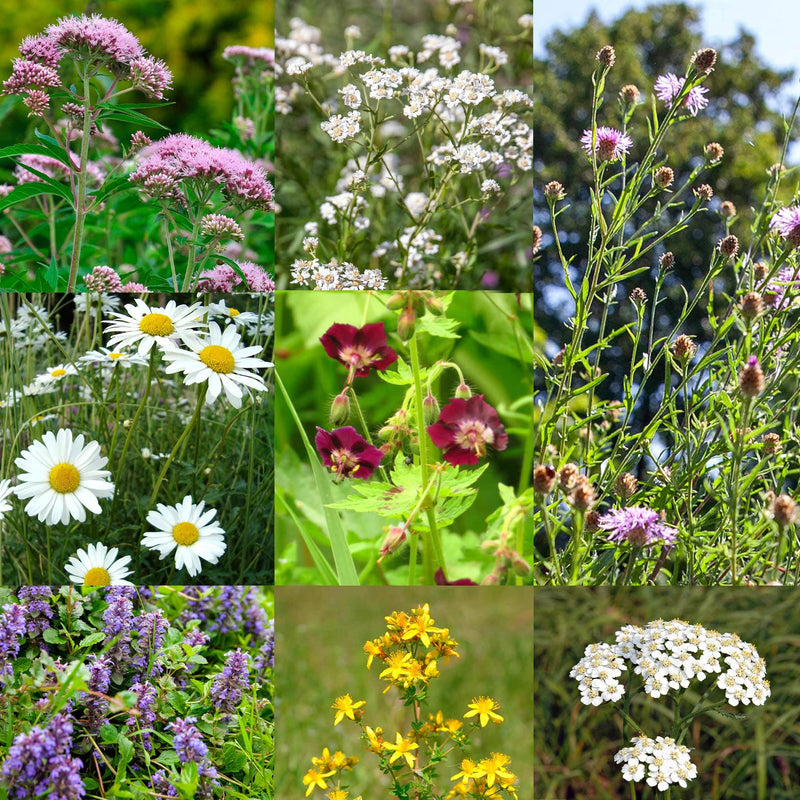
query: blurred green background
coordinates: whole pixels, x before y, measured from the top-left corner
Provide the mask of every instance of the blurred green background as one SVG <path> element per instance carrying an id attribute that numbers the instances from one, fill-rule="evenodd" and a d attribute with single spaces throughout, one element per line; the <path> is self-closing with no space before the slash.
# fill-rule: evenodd
<path id="1" fill-rule="evenodd" d="M 446 559 L 451 567 L 462 556 L 469 561 L 465 546 L 477 549 L 487 516 L 501 504 L 497 488 L 498 481 L 517 489 L 530 485 L 531 465 L 526 460 L 525 443 L 531 438 L 532 365 L 515 340 L 515 333 L 532 340 L 532 295 L 467 292 L 455 292 L 447 316 L 460 322 L 457 340 L 420 335 L 420 359 L 424 368 L 443 358 L 457 362 L 474 394 L 485 394 L 487 402 L 496 408 L 510 436 L 506 451 L 489 451 L 489 467 L 476 484 L 479 490 L 474 505 L 450 527 L 466 538 L 449 537 L 452 553 L 445 536 Z M 330 431 L 329 416 L 330 402 L 346 383 L 346 368 L 328 356 L 318 339 L 335 321 L 357 325 L 385 320 L 389 344 L 408 362 L 408 349 L 396 334 L 397 314 L 383 307 L 389 292 L 377 297 L 365 292 L 279 292 L 276 296 L 275 366 L 312 443 L 317 425 Z M 280 391 L 276 399 L 276 469 L 278 486 L 298 507 L 297 513 L 312 526 L 325 526 L 301 436 Z M 400 406 L 406 387 L 385 384 L 375 373 L 354 382 L 364 416 L 373 435 Z M 342 515 L 346 529 L 353 535 L 351 550 L 376 554 L 389 520 L 377 515 L 344 511 Z M 278 502 L 276 517 L 278 572 L 283 562 L 284 576 L 276 576 L 277 583 L 297 583 L 306 580 L 286 562 L 305 559 L 286 550 L 299 539 L 295 525 Z M 433 391 L 443 407 L 456 388 L 455 372 L 449 369 L 442 380 L 434 383 Z M 348 481 L 331 487 L 335 502 L 354 493 Z M 452 568 L 452 576 L 480 580 L 481 574 Z M 408 550 L 402 548 L 397 559 L 407 565 Z M 325 535 L 319 545 L 326 547 Z"/>
<path id="2" fill-rule="evenodd" d="M 128 28 L 151 54 L 165 61 L 174 74 L 173 88 L 166 98 L 172 105 L 146 112 L 174 132 L 179 131 L 207 136 L 209 130 L 230 119 L 232 104 L 231 80 L 235 68 L 221 57 L 223 49 L 229 45 L 240 44 L 256 47 L 272 47 L 274 32 L 274 1 L 269 0 L 114 0 L 91 2 L 72 0 L 28 0 L 23 3 L 4 3 L 0 21 L 0 79 L 5 80 L 10 75 L 12 58 L 19 56 L 18 47 L 24 36 L 38 34 L 60 17 L 75 13 L 97 13 L 116 19 Z M 0 146 L 10 145 L 31 136 L 37 121 L 26 117 L 27 110 L 16 96 L 0 101 Z M 144 95 L 138 95 L 136 102 L 144 102 Z"/>
<path id="3" fill-rule="evenodd" d="M 409 717 L 392 690 L 382 695 L 386 683 L 379 680 L 376 662 L 368 672 L 362 644 L 386 631 L 383 617 L 396 610 L 408 611 L 427 602 L 436 625 L 447 628 L 459 644 L 460 657 L 441 665 L 441 675 L 431 686 L 429 711 L 441 708 L 446 717 L 461 718 L 475 695 L 490 695 L 501 705 L 502 725 L 488 725 L 472 738 L 474 758 L 488 757 L 491 751 L 501 751 L 512 757 L 510 768 L 519 778 L 518 795 L 521 800 L 532 799 L 533 778 L 531 761 L 533 708 L 532 687 L 532 587 L 441 587 L 419 588 L 373 587 L 367 588 L 277 587 L 275 593 L 277 627 L 275 689 L 276 720 L 275 795 L 283 800 L 301 800 L 305 789 L 301 779 L 324 747 L 357 755 L 361 761 L 351 775 L 350 798 L 362 793 L 365 800 L 389 797 L 374 755 L 364 749 L 357 726 L 347 720 L 333 728 L 334 711 L 330 708 L 335 698 L 348 692 L 354 700 L 367 700 L 365 724 L 382 726 L 387 734 L 399 730 L 408 734 Z M 441 772 L 445 785 L 452 774 L 449 760 Z M 325 793 L 317 788 L 312 796 L 320 800 Z"/>
<path id="4" fill-rule="evenodd" d="M 685 741 L 699 774 L 685 789 L 675 788 L 682 800 L 791 800 L 800 793 L 800 682 L 797 671 L 797 649 L 800 644 L 800 592 L 776 587 L 706 588 L 649 587 L 617 590 L 607 588 L 537 588 L 534 598 L 535 672 L 534 768 L 536 800 L 607 800 L 632 797 L 628 782 L 623 781 L 613 756 L 622 746 L 620 718 L 611 702 L 592 707 L 580 704 L 577 683 L 569 674 L 570 668 L 580 660 L 587 644 L 598 642 L 614 643 L 614 632 L 626 624 L 642 625 L 659 618 L 678 618 L 723 632 L 735 633 L 755 646 L 766 663 L 772 694 L 764 706 L 722 707 L 746 715 L 742 720 L 718 713 L 704 714 L 694 720 Z M 656 700 L 640 694 L 632 704 L 631 714 L 649 736 L 664 735 L 672 723 L 672 703 L 664 697 Z M 636 784 L 638 800 L 663 797 L 642 782 Z M 713 699 L 721 699 L 721 692 L 714 692 Z"/>

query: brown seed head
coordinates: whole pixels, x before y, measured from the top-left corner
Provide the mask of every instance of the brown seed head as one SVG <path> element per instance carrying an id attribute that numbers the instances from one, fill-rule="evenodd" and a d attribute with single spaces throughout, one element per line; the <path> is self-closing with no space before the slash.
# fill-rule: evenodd
<path id="1" fill-rule="evenodd" d="M 670 251 L 666 251 L 668 252 L 663 253 L 659 259 L 659 265 L 662 270 L 666 271 L 672 268 L 674 264 L 674 254 Z"/>
<path id="2" fill-rule="evenodd" d="M 630 300 L 635 303 L 644 303 L 647 299 L 647 294 L 639 287 L 635 287 L 632 291 L 629 297 Z"/>
<path id="3" fill-rule="evenodd" d="M 724 154 L 724 148 L 717 142 L 711 142 L 706 145 L 704 150 L 707 160 L 711 163 L 716 163 L 720 161 Z"/>
<path id="4" fill-rule="evenodd" d="M 546 495 L 551 493 L 554 487 L 556 478 L 556 471 L 552 466 L 546 465 L 537 465 L 534 470 L 533 481 L 533 486 L 534 490 L 537 494 Z"/>
<path id="5" fill-rule="evenodd" d="M 678 361 L 689 360 L 693 357 L 697 349 L 697 347 L 690 336 L 684 334 L 677 337 L 672 346 L 672 352 L 674 356 Z"/>
<path id="6" fill-rule="evenodd" d="M 579 469 L 575 463 L 567 463 L 558 471 L 558 482 L 561 489 L 566 492 L 573 488 L 580 474 Z"/>
<path id="7" fill-rule="evenodd" d="M 717 54 L 715 50 L 711 48 L 704 48 L 695 52 L 692 57 L 691 64 L 700 74 L 707 74 L 712 71 L 717 59 Z"/>
<path id="8" fill-rule="evenodd" d="M 638 487 L 638 482 L 636 478 L 632 473 L 627 472 L 618 476 L 614 486 L 615 492 L 620 498 L 627 499 L 631 497 L 636 491 Z"/>
<path id="9" fill-rule="evenodd" d="M 753 265 L 753 273 L 756 283 L 762 283 L 766 279 L 769 272 L 769 266 L 764 262 L 758 262 Z"/>
<path id="10" fill-rule="evenodd" d="M 726 258 L 731 259 L 735 257 L 739 250 L 739 242 L 737 237 L 731 234 L 720 240 L 717 247 L 720 253 Z"/>
<path id="11" fill-rule="evenodd" d="M 543 233 L 540 227 L 535 224 L 532 229 L 532 234 L 533 244 L 532 251 L 534 255 L 539 252 L 541 245 Z"/>
<path id="12" fill-rule="evenodd" d="M 616 58 L 615 49 L 610 45 L 604 45 L 596 54 L 596 58 L 604 67 L 609 68 L 614 65 Z"/>
<path id="13" fill-rule="evenodd" d="M 596 532 L 599 528 L 598 523 L 600 515 L 596 510 L 588 510 L 585 515 L 584 522 L 584 527 L 587 532 Z"/>
<path id="14" fill-rule="evenodd" d="M 771 515 L 780 528 L 784 528 L 792 524 L 797 520 L 798 512 L 797 503 L 788 494 L 781 494 L 773 499 L 770 505 L 769 510 Z"/>
<path id="15" fill-rule="evenodd" d="M 747 292 L 741 299 L 739 305 L 742 314 L 746 319 L 751 320 L 759 316 L 763 310 L 763 302 L 761 294 L 757 292 Z"/>
<path id="16" fill-rule="evenodd" d="M 723 216 L 727 218 L 731 218 L 735 216 L 737 212 L 736 205 L 732 202 L 727 200 L 722 202 L 720 208 L 720 212 Z"/>
<path id="17" fill-rule="evenodd" d="M 742 394 L 746 397 L 752 398 L 757 396 L 762 393 L 765 387 L 765 376 L 756 356 L 751 356 L 747 364 L 742 370 L 739 376 L 739 387 Z"/>
<path id="18" fill-rule="evenodd" d="M 640 95 L 639 88 L 632 84 L 629 84 L 622 87 L 619 94 L 620 98 L 625 105 L 633 105 L 638 102 Z"/>
<path id="19" fill-rule="evenodd" d="M 568 502 L 577 510 L 582 511 L 588 511 L 595 502 L 595 491 L 589 479 L 583 475 L 579 475 L 572 491 L 568 498 Z"/>
<path id="20" fill-rule="evenodd" d="M 671 185 L 674 179 L 674 173 L 671 168 L 664 166 L 657 170 L 654 175 L 654 183 L 660 188 L 664 189 Z"/>
<path id="21" fill-rule="evenodd" d="M 546 199 L 553 201 L 561 199 L 565 196 L 564 186 L 559 181 L 551 181 L 546 184 L 544 188 L 544 192 Z"/>
<path id="22" fill-rule="evenodd" d="M 553 357 L 552 362 L 554 366 L 562 366 L 565 353 L 565 348 L 561 348 Z"/>
<path id="23" fill-rule="evenodd" d="M 771 455 L 778 453 L 781 449 L 781 439 L 779 434 L 773 433 L 766 433 L 762 438 L 762 442 L 764 446 L 764 452 Z"/>
<path id="24" fill-rule="evenodd" d="M 694 195 L 702 200 L 706 201 L 710 200 L 713 195 L 713 190 L 711 186 L 707 184 L 701 184 L 694 189 Z"/>

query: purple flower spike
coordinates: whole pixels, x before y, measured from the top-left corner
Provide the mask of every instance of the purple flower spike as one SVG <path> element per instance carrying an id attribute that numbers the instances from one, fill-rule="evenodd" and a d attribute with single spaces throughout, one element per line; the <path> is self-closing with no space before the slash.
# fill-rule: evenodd
<path id="1" fill-rule="evenodd" d="M 677 530 L 663 523 L 658 512 L 648 508 L 639 506 L 632 506 L 625 508 L 612 510 L 600 517 L 597 523 L 599 528 L 608 532 L 608 540 L 619 545 L 626 542 L 638 547 L 651 547 L 657 544 L 672 546 L 677 538 Z"/>
<path id="2" fill-rule="evenodd" d="M 347 426 L 328 432 L 318 426 L 314 444 L 322 457 L 324 465 L 335 473 L 337 483 L 347 477 L 369 478 L 382 460 L 384 453 L 361 437 L 353 427 Z"/>
<path id="3" fill-rule="evenodd" d="M 457 398 L 451 399 L 441 412 L 437 422 L 426 429 L 433 443 L 444 452 L 442 457 L 452 465 L 475 465 L 486 456 L 487 445 L 498 451 L 506 450 L 508 437 L 495 409 L 484 401 L 484 395 L 476 395 L 467 399 Z"/>
<path id="4" fill-rule="evenodd" d="M 354 371 L 355 377 L 363 377 L 368 375 L 371 369 L 384 370 L 397 360 L 397 354 L 387 343 L 385 327 L 383 322 L 366 324 L 361 329 L 349 324 L 334 323 L 320 339 L 328 355 Z"/>
<path id="5" fill-rule="evenodd" d="M 580 143 L 589 157 L 596 151 L 599 161 L 613 161 L 618 160 L 628 153 L 633 144 L 631 137 L 615 129 L 607 127 L 598 127 L 594 147 L 592 146 L 592 130 L 585 130 Z"/>

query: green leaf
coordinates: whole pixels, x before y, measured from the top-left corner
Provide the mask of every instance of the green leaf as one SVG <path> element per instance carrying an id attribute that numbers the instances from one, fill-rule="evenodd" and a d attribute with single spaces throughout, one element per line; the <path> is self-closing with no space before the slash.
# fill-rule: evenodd
<path id="1" fill-rule="evenodd" d="M 43 183 L 35 182 L 33 183 L 26 183 L 18 186 L 4 198 L 0 198 L 0 211 L 22 202 L 36 196 L 47 194 L 60 196 L 72 202 L 72 198 L 66 186 L 55 183 Z"/>
<path id="2" fill-rule="evenodd" d="M 44 274 L 44 280 L 49 291 L 52 292 L 56 291 L 58 287 L 58 266 L 55 257 L 53 256 L 47 270 Z"/>
<path id="3" fill-rule="evenodd" d="M 105 638 L 105 633 L 101 632 L 95 632 L 84 637 L 80 642 L 78 646 L 80 650 L 80 648 L 88 647 L 104 640 Z"/>
<path id="4" fill-rule="evenodd" d="M 385 382 L 394 385 L 412 385 L 415 381 L 410 366 L 400 357 L 397 358 L 397 370 L 390 370 L 378 371 L 378 376 Z"/>
<path id="5" fill-rule="evenodd" d="M 46 643 L 53 644 L 64 644 L 66 640 L 59 632 L 52 628 L 47 628 L 49 629 L 45 629 L 42 635 Z"/>
<path id="6" fill-rule="evenodd" d="M 110 724 L 106 724 L 101 727 L 99 734 L 102 744 L 113 744 L 117 742 L 119 734 L 115 726 Z"/>
<path id="7" fill-rule="evenodd" d="M 223 746 L 222 761 L 225 772 L 238 772 L 242 770 L 246 764 L 248 760 L 247 754 L 244 752 L 232 742 L 228 742 Z"/>
<path id="8" fill-rule="evenodd" d="M 69 165 L 66 154 L 63 148 L 50 146 L 43 144 L 28 143 L 30 144 L 14 145 L 0 149 L 0 157 L 13 157 L 25 155 L 40 155 L 55 158 L 66 165 Z M 51 143 L 56 140 L 50 139 Z"/>
<path id="9" fill-rule="evenodd" d="M 462 337 L 454 331 L 461 325 L 460 321 L 443 316 L 437 316 L 430 314 L 425 314 L 423 317 L 417 320 L 416 329 L 417 333 L 426 333 L 435 337 L 457 339 Z"/>
<path id="10" fill-rule="evenodd" d="M 169 130 L 166 126 L 137 111 L 133 110 L 132 106 L 101 103 L 97 107 L 100 111 L 96 118 L 96 122 L 108 120 L 114 120 L 132 123 L 140 126 L 158 128 L 164 130 Z"/>

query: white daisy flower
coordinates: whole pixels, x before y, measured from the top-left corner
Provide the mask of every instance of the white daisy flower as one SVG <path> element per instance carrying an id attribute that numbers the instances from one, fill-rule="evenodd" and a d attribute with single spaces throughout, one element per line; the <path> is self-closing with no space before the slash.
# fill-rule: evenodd
<path id="1" fill-rule="evenodd" d="M 65 570 L 73 583 L 85 586 L 134 585 L 125 579 L 132 571 L 126 567 L 132 559 L 129 555 L 117 560 L 118 551 L 117 547 L 109 549 L 101 543 L 88 545 L 86 550 L 78 549 L 77 553 L 71 557 L 65 566 Z"/>
<path id="2" fill-rule="evenodd" d="M 10 480 L 2 480 L 0 483 L 0 522 L 7 512 L 11 510 L 12 506 L 8 501 L 8 499 L 14 492 Z"/>
<path id="3" fill-rule="evenodd" d="M 79 362 L 84 363 L 99 364 L 105 367 L 117 365 L 127 368 L 135 364 L 147 366 L 147 359 L 137 353 L 129 352 L 120 349 L 114 350 L 105 347 L 101 347 L 97 350 L 89 351 L 78 359 Z"/>
<path id="4" fill-rule="evenodd" d="M 20 499 L 31 498 L 25 508 L 26 513 L 52 525 L 59 523 L 66 524 L 71 518 L 83 523 L 86 519 L 86 509 L 95 514 L 102 513 L 97 499 L 113 497 L 115 485 L 107 479 L 111 473 L 103 468 L 109 459 L 100 455 L 100 445 L 96 442 L 90 442 L 84 447 L 83 433 L 74 438 L 71 429 L 61 429 L 56 435 L 50 431 L 46 432 L 41 440 L 33 442 L 14 462 L 21 471 L 19 478 L 20 484 L 13 490 Z"/>
<path id="5" fill-rule="evenodd" d="M 262 347 L 257 345 L 245 347 L 241 346 L 241 337 L 233 325 L 227 325 L 223 332 L 215 322 L 210 322 L 208 336 L 202 339 L 196 336 L 187 337 L 185 344 L 190 350 L 182 350 L 175 347 L 165 348 L 163 352 L 164 359 L 170 362 L 164 370 L 168 374 L 183 372 L 185 384 L 208 382 L 205 404 L 213 404 L 223 390 L 228 400 L 234 408 L 241 408 L 243 393 L 248 390 L 267 391 L 262 377 L 251 370 L 272 367 L 272 363 L 253 357 L 255 353 L 262 352 Z"/>
<path id="6" fill-rule="evenodd" d="M 176 304 L 174 300 L 169 300 L 165 307 L 151 307 L 138 297 L 134 303 L 125 305 L 126 314 L 111 314 L 115 321 L 106 324 L 105 332 L 114 334 L 108 341 L 108 347 L 121 349 L 138 344 L 138 355 L 145 356 L 155 344 L 162 348 L 177 340 L 181 340 L 193 329 L 203 326 L 201 303 L 195 303 L 190 306 Z"/>
<path id="7" fill-rule="evenodd" d="M 143 545 L 159 551 L 161 561 L 175 549 L 175 568 L 180 569 L 185 566 L 191 577 L 198 575 L 202 569 L 201 558 L 215 565 L 226 550 L 224 538 L 225 531 L 212 519 L 216 516 L 215 508 L 204 512 L 205 504 L 203 500 L 196 505 L 188 495 L 176 506 L 168 506 L 159 503 L 156 509 L 148 513 L 147 522 L 158 530 L 146 532 L 142 541 Z"/>
<path id="8" fill-rule="evenodd" d="M 208 304 L 208 312 L 211 317 L 222 317 L 234 322 L 237 326 L 241 325 L 246 326 L 257 325 L 259 321 L 259 315 L 253 312 L 241 311 L 234 307 L 227 306 L 226 301 L 223 299 L 218 302 Z"/>
<path id="9" fill-rule="evenodd" d="M 35 379 L 35 383 L 40 384 L 50 384 L 61 380 L 68 375 L 77 375 L 77 369 L 71 364 L 58 364 L 57 366 L 47 368 L 45 373 L 38 375 Z"/>

